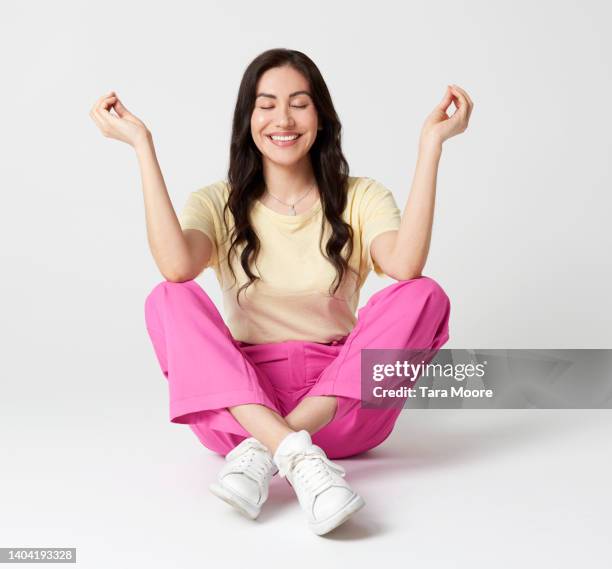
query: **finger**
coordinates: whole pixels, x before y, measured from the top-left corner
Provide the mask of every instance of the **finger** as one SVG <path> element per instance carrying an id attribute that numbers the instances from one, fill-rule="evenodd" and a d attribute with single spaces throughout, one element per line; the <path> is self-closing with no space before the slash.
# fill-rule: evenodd
<path id="1" fill-rule="evenodd" d="M 444 112 L 445 112 L 448 107 L 452 101 L 453 100 L 451 91 L 450 90 L 448 86 L 447 87 L 446 91 L 441 101 L 438 103 L 437 108 L 438 109 Z"/>
<path id="2" fill-rule="evenodd" d="M 469 120 L 471 114 L 472 106 L 469 101 L 467 97 L 467 93 L 462 89 L 453 84 L 453 86 L 457 93 L 457 95 L 460 101 L 459 115 L 458 119 L 459 121 L 459 117 L 467 124 Z"/>
<path id="3" fill-rule="evenodd" d="M 109 128 L 113 125 L 115 120 L 119 120 L 119 117 L 113 115 L 110 111 L 103 107 L 100 107 L 95 110 L 96 114 L 99 118 L 103 125 Z"/>
<path id="4" fill-rule="evenodd" d="M 473 108 L 473 102 L 469 96 L 469 94 L 462 88 L 457 85 L 451 85 L 454 87 L 460 92 L 463 94 L 467 101 L 471 109 L 472 106 Z"/>
<path id="5" fill-rule="evenodd" d="M 105 110 L 104 103 L 105 99 L 100 99 L 94 106 L 92 110 L 96 111 Z"/>
<path id="6" fill-rule="evenodd" d="M 463 94 L 463 93 L 453 86 L 451 87 L 456 95 L 458 100 L 458 112 L 462 116 L 467 117 L 467 114 L 469 107 L 467 100 Z"/>
<path id="7" fill-rule="evenodd" d="M 131 114 L 128 110 L 122 103 L 119 99 L 117 99 L 114 105 L 115 110 L 119 116 L 120 117 L 124 117 L 129 114 Z"/>
<path id="8" fill-rule="evenodd" d="M 452 92 L 458 100 L 460 104 L 459 103 L 459 107 L 464 106 L 462 105 L 467 104 L 465 97 L 459 88 L 458 89 L 455 85 L 451 85 L 451 88 Z"/>
<path id="9" fill-rule="evenodd" d="M 106 118 L 98 108 L 95 108 L 93 112 L 93 116 L 96 117 L 97 121 L 99 124 L 101 128 L 106 128 L 107 126 Z"/>
<path id="10" fill-rule="evenodd" d="M 468 93 L 464 90 L 464 94 L 470 105 L 470 107 L 473 107 L 473 102 Z"/>
<path id="11" fill-rule="evenodd" d="M 118 118 L 107 111 L 102 109 L 97 109 L 97 115 L 100 119 L 102 123 L 106 128 L 110 129 L 112 126 L 113 120 Z"/>
<path id="12" fill-rule="evenodd" d="M 103 135 L 107 137 L 108 131 L 108 126 L 105 121 L 98 109 L 94 109 L 91 114 L 93 118 Z"/>
<path id="13" fill-rule="evenodd" d="M 107 112 L 109 111 L 112 106 L 113 106 L 117 99 L 116 96 L 111 96 L 102 100 L 101 104 L 100 104 L 99 108 Z"/>
<path id="14" fill-rule="evenodd" d="M 461 90 L 465 97 L 468 102 L 468 107 L 467 118 L 468 122 L 470 117 L 471 116 L 474 105 L 474 104 L 469 95 L 465 90 L 458 87 Z"/>
<path id="15" fill-rule="evenodd" d="M 464 91 L 456 86 L 457 85 L 452 85 L 452 87 L 457 96 L 459 103 L 459 107 L 457 113 L 457 121 L 460 125 L 463 132 L 466 129 L 468 124 L 472 108 L 468 101 L 468 100 Z"/>
<path id="16" fill-rule="evenodd" d="M 100 120 L 94 110 L 92 109 L 89 114 L 92 119 L 98 128 L 101 128 L 102 124 L 101 124 Z"/>
<path id="17" fill-rule="evenodd" d="M 93 106 L 94 107 L 98 107 L 101 103 L 101 102 L 110 97 L 115 95 L 117 94 L 113 91 L 109 91 L 109 92 L 103 95 L 97 99 Z"/>
<path id="18" fill-rule="evenodd" d="M 115 97 L 114 92 L 110 92 L 114 94 L 108 94 L 104 95 L 97 100 L 93 107 L 96 108 L 100 108 L 104 103 L 104 102 L 113 97 Z"/>
<path id="19" fill-rule="evenodd" d="M 109 136 L 113 129 L 117 126 L 116 121 L 121 120 L 107 111 L 103 111 L 100 109 L 96 109 L 94 112 L 97 117 L 100 123 L 100 128 L 102 132 L 105 136 Z"/>

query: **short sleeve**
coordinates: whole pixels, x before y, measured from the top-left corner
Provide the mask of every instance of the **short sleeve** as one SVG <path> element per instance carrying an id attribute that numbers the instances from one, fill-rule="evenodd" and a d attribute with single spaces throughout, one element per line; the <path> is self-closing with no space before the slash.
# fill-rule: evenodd
<path id="1" fill-rule="evenodd" d="M 387 231 L 399 230 L 401 223 L 401 213 L 397 205 L 392 192 L 376 180 L 368 179 L 368 184 L 364 192 L 361 205 L 361 221 L 363 246 L 368 269 L 373 271 L 380 276 L 386 276 L 382 269 L 374 260 L 371 255 L 370 246 L 375 237 Z"/>
<path id="2" fill-rule="evenodd" d="M 215 209 L 213 203 L 205 193 L 205 188 L 194 192 L 189 195 L 178 217 L 180 225 L 182 229 L 196 229 L 204 233 L 210 239 L 213 244 L 213 250 L 211 254 L 211 258 L 207 266 L 211 266 L 217 264 L 217 250 L 218 246 L 215 228 Z"/>

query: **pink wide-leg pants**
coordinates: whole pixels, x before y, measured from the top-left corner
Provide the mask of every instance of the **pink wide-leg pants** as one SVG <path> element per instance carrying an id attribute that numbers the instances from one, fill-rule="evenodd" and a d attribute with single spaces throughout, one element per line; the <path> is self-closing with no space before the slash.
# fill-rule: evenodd
<path id="1" fill-rule="evenodd" d="M 361 349 L 428 349 L 432 355 L 447 342 L 450 307 L 449 298 L 437 282 L 425 275 L 405 281 L 398 281 L 376 292 L 358 312 L 356 325 L 345 338 L 327 344 L 297 340 L 274 343 L 250 344 L 235 340 L 215 305 L 203 289 L 193 280 L 179 283 L 164 281 L 156 285 L 144 301 L 146 326 L 162 371 L 168 381 L 170 422 L 188 424 L 205 447 L 224 456 L 249 435 L 227 408 L 238 404 L 257 403 L 273 409 L 284 417 L 306 396 L 333 395 L 338 397 L 338 406 L 333 420 L 311 436 L 312 440 L 326 452 L 329 458 L 343 458 L 363 452 L 382 443 L 391 433 L 401 408 L 374 409 L 361 407 Z"/>

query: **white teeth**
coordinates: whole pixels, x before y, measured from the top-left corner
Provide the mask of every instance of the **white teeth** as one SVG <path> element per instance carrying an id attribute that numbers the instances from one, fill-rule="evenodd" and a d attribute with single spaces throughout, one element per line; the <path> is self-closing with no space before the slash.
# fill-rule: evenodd
<path id="1" fill-rule="evenodd" d="M 289 141 L 298 138 L 298 135 L 285 136 L 281 136 L 273 135 L 270 137 L 274 140 L 279 141 Z"/>

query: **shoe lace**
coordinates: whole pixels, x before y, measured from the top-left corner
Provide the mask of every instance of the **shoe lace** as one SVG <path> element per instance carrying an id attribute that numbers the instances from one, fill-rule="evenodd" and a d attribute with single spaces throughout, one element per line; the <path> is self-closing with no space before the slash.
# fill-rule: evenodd
<path id="1" fill-rule="evenodd" d="M 266 476 L 270 476 L 274 465 L 271 456 L 264 447 L 256 441 L 247 441 L 241 449 L 241 454 L 237 458 L 234 469 L 237 472 L 241 472 L 257 482 L 260 483 L 264 480 Z M 263 460 L 254 461 L 255 457 L 262 454 Z"/>
<path id="2" fill-rule="evenodd" d="M 335 473 L 341 476 L 345 476 L 345 471 L 343 467 L 333 462 L 319 452 L 311 451 L 300 451 L 290 454 L 279 469 L 279 476 L 284 477 L 290 472 L 302 482 L 310 492 L 316 494 L 321 492 L 332 486 L 334 481 L 332 473 Z"/>
<path id="3" fill-rule="evenodd" d="M 270 471 L 270 465 L 266 456 L 265 464 L 261 462 L 253 462 L 255 452 L 249 452 L 241 457 L 237 464 L 238 467 L 246 474 L 258 481 L 262 480 Z"/>

